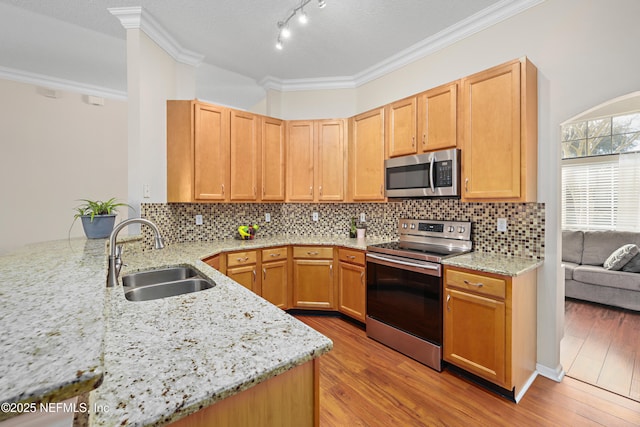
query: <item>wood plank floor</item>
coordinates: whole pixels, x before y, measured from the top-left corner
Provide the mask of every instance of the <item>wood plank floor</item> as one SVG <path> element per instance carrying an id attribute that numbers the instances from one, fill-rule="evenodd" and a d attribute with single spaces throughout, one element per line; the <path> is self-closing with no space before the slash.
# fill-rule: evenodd
<path id="1" fill-rule="evenodd" d="M 625 396 L 640 402 L 640 313 L 576 300 L 567 299 L 565 303 L 565 334 L 561 344 L 561 362 L 568 376 Z"/>
<path id="2" fill-rule="evenodd" d="M 367 337 L 363 329 L 337 317 L 304 315 L 295 316 L 334 341 L 334 349 L 321 359 L 320 374 L 320 427 L 348 426 L 534 426 L 640 426 L 640 403 L 566 377 L 561 384 L 539 376 L 519 404 L 515 404 L 445 370 L 439 373 Z"/>

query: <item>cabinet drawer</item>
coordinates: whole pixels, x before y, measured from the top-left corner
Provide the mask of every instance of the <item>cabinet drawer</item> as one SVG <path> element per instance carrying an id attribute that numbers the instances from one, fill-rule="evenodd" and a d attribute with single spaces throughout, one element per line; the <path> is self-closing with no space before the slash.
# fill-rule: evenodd
<path id="1" fill-rule="evenodd" d="M 267 262 L 281 260 L 287 260 L 287 247 L 278 247 L 276 248 L 271 248 L 262 250 L 262 263 Z"/>
<path id="2" fill-rule="evenodd" d="M 227 267 L 230 267 L 242 265 L 255 264 L 256 262 L 256 251 L 248 251 L 244 252 L 239 252 L 231 253 L 227 254 Z"/>
<path id="3" fill-rule="evenodd" d="M 293 248 L 293 258 L 304 258 L 333 259 L 333 247 L 311 247 L 313 246 L 305 247 L 297 246 Z"/>
<path id="4" fill-rule="evenodd" d="M 365 253 L 361 251 L 343 248 L 339 248 L 339 260 L 341 261 L 359 265 L 365 265 Z"/>
<path id="5" fill-rule="evenodd" d="M 447 269 L 445 277 L 447 287 L 455 287 L 461 289 L 472 291 L 479 294 L 505 299 L 506 285 L 506 280 L 477 274 Z"/>

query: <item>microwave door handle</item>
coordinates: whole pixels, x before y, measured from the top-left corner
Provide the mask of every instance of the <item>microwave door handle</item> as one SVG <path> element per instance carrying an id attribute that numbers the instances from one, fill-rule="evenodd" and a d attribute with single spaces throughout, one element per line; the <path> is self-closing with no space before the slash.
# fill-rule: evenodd
<path id="1" fill-rule="evenodd" d="M 435 155 L 431 155 L 430 162 L 429 175 L 429 182 L 432 193 L 435 193 L 434 176 L 434 175 Z"/>

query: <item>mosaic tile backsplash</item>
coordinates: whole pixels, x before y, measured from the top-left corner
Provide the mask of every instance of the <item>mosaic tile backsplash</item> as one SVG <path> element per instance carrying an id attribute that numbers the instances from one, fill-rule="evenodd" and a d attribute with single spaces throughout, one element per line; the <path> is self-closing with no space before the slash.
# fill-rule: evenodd
<path id="1" fill-rule="evenodd" d="M 452 199 L 412 199 L 397 202 L 381 203 L 338 203 L 324 204 L 290 203 L 257 204 L 252 203 L 198 204 L 154 203 L 141 205 L 141 215 L 155 222 L 160 228 L 167 243 L 196 242 L 235 238 L 238 225 L 259 224 L 257 239 L 261 236 L 293 235 L 302 236 L 347 236 L 351 219 L 365 212 L 366 218 L 367 235 L 394 240 L 398 238 L 397 225 L 399 218 L 413 218 L 439 220 L 472 221 L 472 244 L 475 251 L 539 259 L 544 258 L 545 213 L 544 204 L 538 203 L 465 203 Z M 497 218 L 506 218 L 508 225 L 507 232 L 496 232 Z M 145 247 L 151 248 L 153 244 L 151 232 L 143 228 Z M 195 217 L 198 213 L 203 216 L 203 225 L 195 225 Z M 316 222 L 312 221 L 312 212 L 318 212 L 320 219 Z M 271 222 L 265 222 L 265 213 L 271 213 Z"/>

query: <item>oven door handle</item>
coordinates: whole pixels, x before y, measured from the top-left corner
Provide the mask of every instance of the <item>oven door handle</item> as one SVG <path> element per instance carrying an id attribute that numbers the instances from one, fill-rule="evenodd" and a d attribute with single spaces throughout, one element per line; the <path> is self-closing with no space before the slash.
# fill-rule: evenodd
<path id="1" fill-rule="evenodd" d="M 366 254 L 367 258 L 370 258 L 397 264 L 404 265 L 412 267 L 425 269 L 438 271 L 440 266 L 432 265 L 426 265 L 414 263 L 406 261 L 398 260 L 372 254 Z"/>

